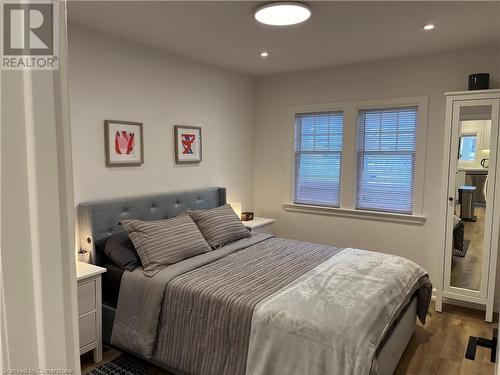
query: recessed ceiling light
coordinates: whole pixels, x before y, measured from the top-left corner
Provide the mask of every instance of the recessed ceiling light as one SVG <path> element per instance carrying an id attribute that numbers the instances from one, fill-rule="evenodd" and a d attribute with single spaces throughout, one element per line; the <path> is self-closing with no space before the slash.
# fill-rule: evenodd
<path id="1" fill-rule="evenodd" d="M 433 24 L 427 24 L 423 26 L 423 29 L 429 31 L 429 30 L 433 30 L 435 27 L 435 25 Z"/>
<path id="2" fill-rule="evenodd" d="M 310 8 L 304 4 L 296 2 L 274 2 L 263 5 L 256 10 L 254 16 L 257 21 L 264 24 L 278 26 L 283 26 L 297 24 L 305 21 L 310 17 L 311 13 Z"/>
<path id="3" fill-rule="evenodd" d="M 267 58 L 269 56 L 269 52 L 263 51 L 260 53 L 260 56 L 263 58 Z"/>

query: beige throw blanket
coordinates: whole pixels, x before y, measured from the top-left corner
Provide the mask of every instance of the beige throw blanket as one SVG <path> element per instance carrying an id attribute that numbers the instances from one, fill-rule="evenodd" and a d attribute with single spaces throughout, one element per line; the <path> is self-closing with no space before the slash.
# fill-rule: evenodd
<path id="1" fill-rule="evenodd" d="M 289 285 L 259 303 L 254 312 L 253 316 L 246 373 L 254 375 L 281 375 L 366 374 L 378 374 L 374 359 L 381 341 L 415 291 L 423 287 L 429 298 L 431 290 L 424 270 L 409 260 L 394 256 L 355 249 L 345 249 L 338 254 L 302 276 Z"/>

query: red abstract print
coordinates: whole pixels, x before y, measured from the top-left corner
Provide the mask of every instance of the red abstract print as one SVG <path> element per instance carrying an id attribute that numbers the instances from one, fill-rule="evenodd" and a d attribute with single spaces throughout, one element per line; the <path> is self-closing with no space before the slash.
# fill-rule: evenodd
<path id="1" fill-rule="evenodd" d="M 135 136 L 134 132 L 128 132 L 123 130 L 121 131 L 117 131 L 115 135 L 115 152 L 120 155 L 124 154 L 125 155 L 129 155 L 133 151 L 135 143 Z"/>
<path id="2" fill-rule="evenodd" d="M 183 148 L 182 153 L 183 154 L 193 154 L 192 144 L 194 143 L 196 137 L 195 134 L 181 134 L 181 140 Z"/>

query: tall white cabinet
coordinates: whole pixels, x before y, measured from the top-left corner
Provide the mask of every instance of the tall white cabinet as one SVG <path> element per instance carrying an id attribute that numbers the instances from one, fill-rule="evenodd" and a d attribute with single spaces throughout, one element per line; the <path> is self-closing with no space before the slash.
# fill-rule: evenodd
<path id="1" fill-rule="evenodd" d="M 442 311 L 443 299 L 462 301 L 484 306 L 486 310 L 485 320 L 492 322 L 500 223 L 500 187 L 499 136 L 500 90 L 481 90 L 477 91 L 454 92 L 446 94 L 446 115 L 443 172 L 442 208 L 444 220 L 442 224 L 442 278 L 437 282 L 436 308 L 438 312 Z M 475 186 L 474 183 L 461 181 L 460 177 L 464 172 L 480 174 L 487 177 L 485 186 Z M 480 189 L 484 194 L 484 201 L 475 200 L 470 193 Z M 489 160 L 485 167 L 479 163 L 486 155 Z M 457 189 L 463 193 L 457 197 Z M 482 126 L 473 127 L 474 123 Z"/>

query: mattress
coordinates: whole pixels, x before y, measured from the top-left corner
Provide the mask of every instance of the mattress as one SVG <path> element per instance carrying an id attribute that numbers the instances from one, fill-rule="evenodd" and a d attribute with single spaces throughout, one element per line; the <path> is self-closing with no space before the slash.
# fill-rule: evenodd
<path id="1" fill-rule="evenodd" d="M 403 311 L 387 335 L 376 355 L 375 360 L 380 375 L 392 375 L 394 372 L 415 330 L 416 322 L 417 299 L 415 296 Z"/>

